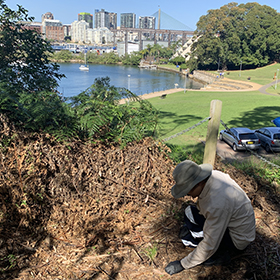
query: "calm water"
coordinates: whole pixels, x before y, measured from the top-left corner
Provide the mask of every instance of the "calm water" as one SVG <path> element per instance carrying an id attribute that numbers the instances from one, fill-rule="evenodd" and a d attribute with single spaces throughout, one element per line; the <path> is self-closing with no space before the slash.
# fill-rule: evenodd
<path id="1" fill-rule="evenodd" d="M 60 66 L 60 72 L 66 75 L 59 83 L 59 91 L 66 97 L 74 96 L 80 93 L 89 87 L 94 83 L 95 78 L 110 76 L 110 84 L 119 87 L 124 87 L 130 89 L 134 94 L 139 95 L 174 88 L 177 83 L 179 88 L 184 88 L 186 83 L 186 88 L 199 89 L 202 85 L 192 80 L 175 73 L 157 70 L 148 70 L 130 66 L 106 65 L 89 65 L 89 71 L 80 71 L 79 68 L 80 64 L 72 63 L 61 63 Z"/>

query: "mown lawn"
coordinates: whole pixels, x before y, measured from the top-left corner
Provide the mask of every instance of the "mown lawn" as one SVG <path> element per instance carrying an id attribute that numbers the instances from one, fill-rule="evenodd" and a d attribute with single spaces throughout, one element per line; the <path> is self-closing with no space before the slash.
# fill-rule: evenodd
<path id="1" fill-rule="evenodd" d="M 249 81 L 260 84 L 261 85 L 266 85 L 277 80 L 277 84 L 275 85 L 270 86 L 266 91 L 269 93 L 277 94 L 280 95 L 280 84 L 278 80 L 280 79 L 280 64 L 278 63 L 267 66 L 255 69 L 249 70 L 244 70 L 226 71 L 225 73 L 225 77 L 235 80 L 245 81 Z M 216 72 L 211 71 L 211 72 L 216 73 Z"/>
<path id="2" fill-rule="evenodd" d="M 280 97 L 261 94 L 259 91 L 249 92 L 222 92 L 192 91 L 190 90 L 186 92 L 180 92 L 167 95 L 164 100 L 158 97 L 149 99 L 152 105 L 159 110 L 160 114 L 159 121 L 159 137 L 163 139 L 182 131 L 196 124 L 210 115 L 210 104 L 212 100 L 222 100 L 222 112 L 221 119 L 229 127 L 247 127 L 252 129 L 256 129 L 263 126 L 274 126 L 270 121 L 280 115 Z M 168 141 L 168 143 L 179 145 L 194 145 L 199 142 L 205 140 L 207 131 L 207 121 L 205 123 L 173 139 Z M 219 129 L 223 129 L 222 124 Z"/>
<path id="3" fill-rule="evenodd" d="M 271 82 L 275 81 L 274 77 L 277 75 L 277 69 L 279 69 L 280 68 L 280 64 L 273 64 L 268 66 L 262 67 L 256 69 L 248 70 L 244 70 L 226 71 L 225 74 L 226 77 L 236 80 L 247 81 L 250 76 L 250 81 L 263 85 L 269 84 Z M 278 73 L 278 79 L 280 74 L 280 73 Z"/>

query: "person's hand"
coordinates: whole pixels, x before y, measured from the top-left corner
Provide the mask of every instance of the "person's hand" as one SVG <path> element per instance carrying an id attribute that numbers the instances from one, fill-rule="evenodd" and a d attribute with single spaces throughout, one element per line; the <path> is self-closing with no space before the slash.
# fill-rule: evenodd
<path id="1" fill-rule="evenodd" d="M 168 274 L 172 275 L 180 272 L 185 269 L 182 267 L 184 266 L 182 266 L 180 261 L 172 261 L 174 262 L 170 262 L 165 268 L 165 270 Z"/>

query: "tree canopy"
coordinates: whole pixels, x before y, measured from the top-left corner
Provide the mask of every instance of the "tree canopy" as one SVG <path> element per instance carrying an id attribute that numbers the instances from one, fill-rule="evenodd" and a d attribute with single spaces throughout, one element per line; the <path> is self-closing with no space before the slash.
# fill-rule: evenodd
<path id="1" fill-rule="evenodd" d="M 63 105 L 61 99 L 55 90 L 58 85 L 58 80 L 65 76 L 60 74 L 58 65 L 50 62 L 48 58 L 48 53 L 52 51 L 51 45 L 40 36 L 36 31 L 26 28 L 23 22 L 29 22 L 34 19 L 28 16 L 27 10 L 18 5 L 18 9 L 14 11 L 7 6 L 3 0 L 0 0 L 0 93 L 0 113 L 7 115 L 12 121 L 21 126 L 31 127 L 35 128 L 51 126 L 55 124 L 59 128 L 59 123 L 65 121 L 63 116 L 59 121 L 54 112 L 60 111 L 64 111 Z M 44 116 L 37 112 L 44 112 Z"/>
<path id="2" fill-rule="evenodd" d="M 193 50 L 189 64 L 192 68 L 207 69 L 217 69 L 218 65 L 223 68 L 234 69 L 238 68 L 242 64 L 242 68 L 254 68 L 266 65 L 278 59 L 279 59 L 280 43 L 280 15 L 277 11 L 270 7 L 265 5 L 260 5 L 257 2 L 237 5 L 234 1 L 217 9 L 208 11 L 207 15 L 201 16 L 197 24 L 196 36 L 201 36 L 197 42 L 193 45 Z"/>
<path id="3" fill-rule="evenodd" d="M 37 31 L 28 29 L 23 23 L 33 21 L 33 18 L 28 16 L 27 11 L 23 7 L 18 5 L 18 10 L 16 11 L 11 10 L 4 2 L 3 0 L 0 0 L 0 45 L 1 49 L 0 56 L 0 73 L 1 81 L 4 81 L 8 83 L 10 88 L 17 92 L 22 91 L 31 91 L 29 92 L 46 90 L 51 91 L 57 86 L 57 80 L 64 76 L 58 73 L 59 66 L 50 62 L 48 58 L 48 52 L 52 52 L 51 45 L 45 40 L 41 36 Z"/>

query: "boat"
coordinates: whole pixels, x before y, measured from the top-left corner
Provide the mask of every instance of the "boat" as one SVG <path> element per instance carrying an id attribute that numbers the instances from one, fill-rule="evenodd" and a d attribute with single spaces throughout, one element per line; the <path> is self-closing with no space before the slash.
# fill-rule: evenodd
<path id="1" fill-rule="evenodd" d="M 80 65 L 79 69 L 82 71 L 89 71 L 89 67 L 86 62 L 86 51 L 84 55 L 85 59 L 85 64 L 84 65 Z"/>

